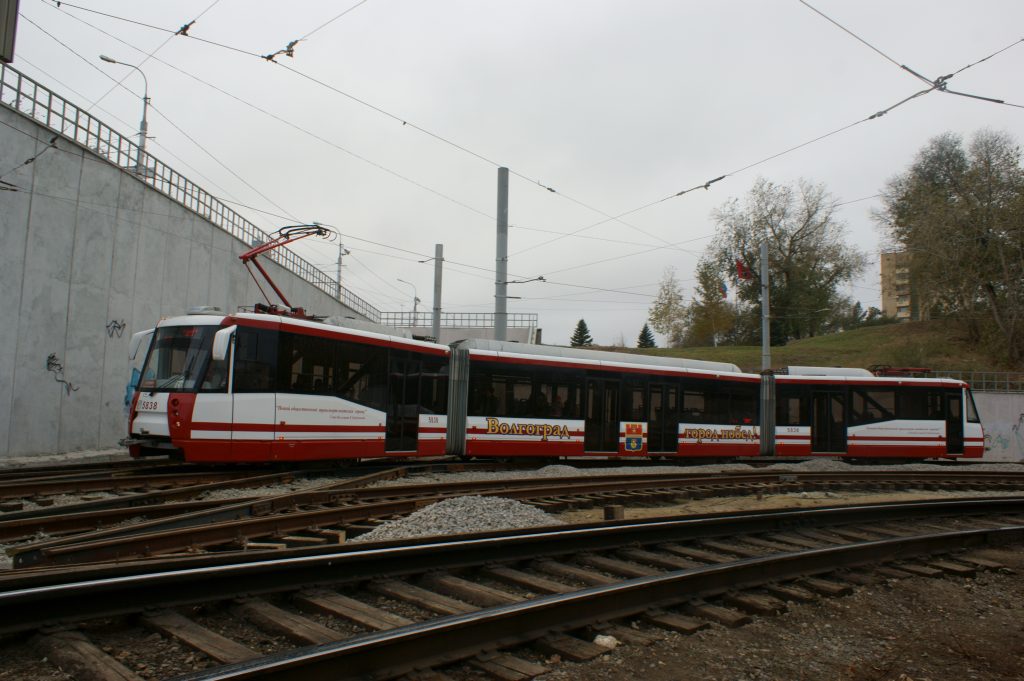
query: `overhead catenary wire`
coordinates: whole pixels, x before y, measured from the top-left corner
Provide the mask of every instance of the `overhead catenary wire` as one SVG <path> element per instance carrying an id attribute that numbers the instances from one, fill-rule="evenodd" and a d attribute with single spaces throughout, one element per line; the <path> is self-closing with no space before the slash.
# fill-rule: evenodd
<path id="1" fill-rule="evenodd" d="M 195 36 L 101 12 L 96 12 L 108 17 L 118 19 L 156 30 L 170 32 L 174 35 L 183 35 L 218 47 L 222 47 L 267 61 L 283 68 L 297 76 L 301 77 L 374 111 L 453 148 L 495 167 L 503 167 L 503 164 L 422 126 L 369 101 L 354 95 L 289 65 L 277 61 L 272 57 L 282 53 L 290 53 L 298 42 L 319 30 L 322 26 L 316 29 L 303 38 L 291 41 L 287 47 L 270 55 L 262 55 L 211 41 L 199 39 Z M 612 215 L 581 200 L 559 191 L 553 187 L 514 168 L 509 168 L 509 173 L 518 178 L 589 210 L 604 216 L 611 221 L 616 221 L 651 238 L 667 243 L 666 239 L 620 219 L 625 215 Z M 94 11 L 81 6 L 65 3 L 57 3 L 85 11 Z M 362 4 L 358 3 L 341 14 L 336 19 Z"/>
<path id="2" fill-rule="evenodd" d="M 262 192 L 221 161 L 203 145 L 185 131 L 156 107 L 150 104 L 150 108 L 160 116 L 177 131 L 224 169 L 263 199 L 287 215 L 288 211 L 269 198 Z M 80 54 L 76 50 L 30 19 L 22 15 L 26 21 L 63 47 L 104 77 L 118 84 L 114 87 L 119 86 L 127 90 L 127 88 L 119 83 L 114 78 L 94 64 L 91 60 Z M 301 222 L 299 218 L 291 215 L 290 219 Z"/>
<path id="3" fill-rule="evenodd" d="M 548 245 L 568 236 L 573 236 L 616 219 L 628 216 L 659 204 L 701 189 L 709 190 L 711 185 L 843 132 L 881 117 L 906 103 L 937 90 L 1024 109 L 1024 105 L 1011 104 L 1001 100 L 948 90 L 945 85 L 949 79 L 974 65 L 982 63 L 1024 41 L 1024 37 L 993 53 L 933 82 L 922 76 L 915 74 L 929 84 L 929 88 L 914 93 L 889 106 L 863 118 L 770 155 L 704 182 L 641 205 L 616 215 L 612 218 L 599 221 L 568 233 L 512 253 L 510 257 L 517 255 Z"/>
<path id="4" fill-rule="evenodd" d="M 193 19 L 177 31 L 173 33 L 155 48 L 147 54 L 137 66 L 140 67 L 144 64 L 171 41 L 175 36 L 186 35 L 189 28 L 218 4 L 222 0 L 214 0 L 209 6 Z M 123 84 L 125 80 L 131 76 L 131 71 L 129 71 L 113 86 L 86 108 L 87 112 L 112 93 L 116 89 Z"/>
<path id="5" fill-rule="evenodd" d="M 1019 43 L 1024 42 L 1024 38 L 1019 39 L 989 55 L 966 65 L 950 74 L 934 79 L 930 79 L 904 64 L 900 63 L 834 19 L 813 6 L 805 0 L 796 0 L 884 58 L 916 78 L 931 86 L 928 90 L 913 95 L 910 99 L 936 90 L 950 94 L 972 98 L 1019 108 L 1024 108 L 1024 106 L 1008 103 L 1001 99 L 950 90 L 946 87 L 946 83 L 953 77 L 1010 49 Z"/>
<path id="6" fill-rule="evenodd" d="M 697 188 L 701 188 L 701 186 L 702 186 L 706 188 L 708 187 L 705 185 L 698 185 L 690 189 L 685 190 L 684 192 L 673 196 L 680 196 L 685 193 L 685 191 L 688 191 L 693 190 Z M 723 176 L 721 177 L 726 177 L 724 176 Z M 988 58 L 987 56 L 986 58 Z M 841 203 L 840 205 L 842 205 Z"/>
<path id="7" fill-rule="evenodd" d="M 472 212 L 493 221 L 494 216 L 379 163 L 303 127 L 226 90 L 161 58 L 154 56 L 154 60 L 183 75 L 293 129 L 399 179 Z M 145 52 L 136 46 L 72 14 L 67 14 L 73 19 L 111 38 L 132 49 L 144 54 Z"/>
<path id="8" fill-rule="evenodd" d="M 183 159 L 172 150 L 156 141 L 153 146 L 159 147 L 169 157 L 175 159 L 180 166 L 188 169 L 211 186 L 215 187 L 224 192 L 227 191 L 214 180 L 206 175 Z M 19 63 L 25 64 L 29 66 L 69 91 L 85 100 L 90 98 L 23 56 L 19 54 Z M 114 113 L 101 107 L 99 110 L 129 128 L 132 124 L 119 117 Z M 228 202 L 244 205 L 236 201 L 228 201 L 224 199 L 218 199 Z M 244 206 L 249 209 L 256 210 L 250 206 Z M 280 215 L 284 219 L 291 219 Z M 19 132 L 23 132 L 15 128 Z"/>
<path id="9" fill-rule="evenodd" d="M 710 188 L 710 185 L 726 178 L 757 166 L 784 155 L 792 152 L 809 145 L 827 138 L 870 120 L 881 116 L 899 106 L 936 88 L 934 87 L 926 91 L 917 92 L 901 101 L 864 119 L 862 119 L 838 129 L 812 139 L 806 142 L 796 145 L 785 150 L 761 159 L 724 175 L 722 175 L 690 188 L 682 190 L 673 194 L 651 202 L 617 215 L 610 216 L 605 219 L 551 239 L 518 251 L 512 253 L 510 257 L 547 245 L 566 237 L 575 235 L 607 222 L 619 220 L 624 217 L 670 199 L 675 198 L 702 188 L 706 190 Z M 438 139 L 480 159 L 493 165 L 498 165 L 497 162 L 490 159 L 467 148 L 461 146 L 437 134 L 410 123 L 399 116 L 361 99 L 301 72 L 289 66 L 284 66 L 289 70 L 294 72 L 302 77 L 309 78 L 336 92 L 395 120 L 402 122 L 403 125 L 412 125 L 413 128 Z M 526 180 L 545 186 L 541 183 L 510 169 L 510 173 Z M 1005 48 L 965 67 L 961 71 L 969 67 L 974 64 L 984 61 L 1009 48 L 1009 46 Z M 469 207 L 462 203 L 449 197 L 442 195 L 449 200 L 453 200 L 460 205 L 476 212 L 486 215 L 485 213 Z M 411 181 L 421 187 L 438 195 L 439 193 L 416 182 L 399 175 L 403 179 Z M 634 227 L 640 231 L 659 240 L 666 241 L 660 237 L 656 236 Z M 374 164 L 386 171 L 397 175 L 397 174 L 376 164 Z M 373 163 L 364 158 L 357 156 L 362 160 Z M 341 149 L 347 153 L 352 153 L 347 150 Z M 493 216 L 487 215 L 488 218 L 493 219 Z M 597 210 L 606 216 L 607 214 Z M 632 227 L 627 223 L 622 223 Z M 201 79 L 195 78 L 201 82 Z M 185 73 L 191 77 L 195 77 Z"/>

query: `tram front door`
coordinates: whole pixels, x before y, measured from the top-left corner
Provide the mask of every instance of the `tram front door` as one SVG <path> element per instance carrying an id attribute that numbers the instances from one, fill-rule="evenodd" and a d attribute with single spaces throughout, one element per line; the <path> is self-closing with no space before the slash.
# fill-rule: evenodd
<path id="1" fill-rule="evenodd" d="M 945 394 L 946 439 L 947 445 L 947 454 L 964 454 L 964 432 L 962 402 L 962 395 L 958 394 Z"/>

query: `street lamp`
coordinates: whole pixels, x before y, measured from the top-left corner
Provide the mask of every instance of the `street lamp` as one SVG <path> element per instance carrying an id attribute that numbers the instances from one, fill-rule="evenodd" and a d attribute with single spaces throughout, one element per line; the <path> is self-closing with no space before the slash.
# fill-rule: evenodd
<path id="1" fill-rule="evenodd" d="M 397 281 L 410 285 L 413 289 L 414 296 L 413 305 L 413 325 L 416 325 L 416 320 L 417 306 L 421 299 L 418 298 L 416 286 L 412 283 L 398 277 Z"/>
<path id="2" fill-rule="evenodd" d="M 143 71 L 137 66 L 118 61 L 106 55 L 100 55 L 99 58 L 105 62 L 125 66 L 133 69 L 139 72 L 144 81 L 144 89 L 142 118 L 140 124 L 138 148 L 139 146 L 138 162 L 136 168 L 137 173 L 143 174 L 146 166 L 144 161 L 146 150 L 146 143 L 148 130 L 147 115 L 148 107 L 150 100 L 148 96 L 148 81 Z"/>

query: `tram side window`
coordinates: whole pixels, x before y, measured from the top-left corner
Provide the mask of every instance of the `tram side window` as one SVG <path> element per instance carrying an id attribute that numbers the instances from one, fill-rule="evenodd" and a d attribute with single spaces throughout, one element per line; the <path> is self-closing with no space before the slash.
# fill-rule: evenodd
<path id="1" fill-rule="evenodd" d="M 446 360 L 429 357 L 425 357 L 422 362 L 423 370 L 421 377 L 421 385 L 420 404 L 425 413 L 445 414 L 447 405 L 448 367 Z"/>
<path id="2" fill-rule="evenodd" d="M 496 416 L 504 412 L 502 401 L 504 396 L 503 383 L 497 385 L 492 374 L 479 370 L 474 370 L 470 381 L 468 403 L 468 416 Z"/>
<path id="3" fill-rule="evenodd" d="M 758 422 L 758 393 L 759 389 L 756 384 L 742 384 L 729 387 L 729 424 L 753 424 Z"/>
<path id="4" fill-rule="evenodd" d="M 624 387 L 624 392 L 622 404 L 621 414 L 623 421 L 646 421 L 647 419 L 644 395 L 644 390 L 642 385 L 633 383 L 626 383 Z"/>
<path id="5" fill-rule="evenodd" d="M 278 332 L 269 330 L 239 327 L 236 333 L 234 360 L 235 365 L 233 387 L 235 392 L 274 392 L 277 388 L 275 379 L 277 374 L 278 344 Z"/>
<path id="6" fill-rule="evenodd" d="M 802 420 L 801 399 L 798 397 L 787 397 L 779 396 L 777 400 L 776 411 L 776 419 L 777 425 L 788 426 L 796 426 L 801 425 Z"/>
<path id="7" fill-rule="evenodd" d="M 884 390 L 860 388 L 856 388 L 851 391 L 851 425 L 863 424 L 889 420 L 896 418 L 896 394 L 894 390 Z"/>
<path id="8" fill-rule="evenodd" d="M 941 392 L 924 389 L 909 388 L 899 391 L 897 399 L 897 416 L 902 419 L 921 420 L 943 420 L 945 417 Z"/>
<path id="9" fill-rule="evenodd" d="M 506 377 L 505 385 L 507 404 L 511 405 L 511 412 L 502 415 L 521 417 L 531 417 L 536 416 L 546 408 L 548 402 L 541 392 L 535 390 L 527 377 Z"/>
<path id="10" fill-rule="evenodd" d="M 380 347 L 344 341 L 338 341 L 335 350 L 335 380 L 331 392 L 340 398 L 366 405 L 375 409 L 382 410 L 386 409 L 387 389 L 387 349 Z"/>
<path id="11" fill-rule="evenodd" d="M 683 393 L 682 406 L 682 412 L 680 416 L 680 421 L 686 423 L 702 423 L 707 422 L 706 416 L 707 406 L 706 392 L 702 390 L 685 389 Z"/>
<path id="12" fill-rule="evenodd" d="M 336 342 L 326 338 L 287 333 L 283 334 L 282 353 L 282 381 L 286 384 L 282 391 L 303 394 L 328 394 L 334 381 L 334 353 Z"/>
<path id="13" fill-rule="evenodd" d="M 577 419 L 581 418 L 580 414 L 581 402 L 581 389 L 580 384 L 559 384 L 555 386 L 554 395 L 551 404 L 551 416 L 554 418 L 571 419 Z"/>
<path id="14" fill-rule="evenodd" d="M 469 416 L 483 416 L 574 419 L 580 418 L 581 402 L 581 387 L 576 377 L 552 372 L 541 374 L 534 370 L 519 372 L 502 368 L 503 374 L 492 374 L 482 368 L 474 368 L 469 387 Z"/>

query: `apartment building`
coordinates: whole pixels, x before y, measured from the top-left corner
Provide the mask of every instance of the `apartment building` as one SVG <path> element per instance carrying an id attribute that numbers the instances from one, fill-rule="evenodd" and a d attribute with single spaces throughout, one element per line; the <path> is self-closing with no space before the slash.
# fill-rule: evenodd
<path id="1" fill-rule="evenodd" d="M 913 289 L 910 270 L 910 257 L 908 253 L 902 251 L 882 252 L 880 269 L 881 283 L 881 298 L 883 314 L 901 321 L 913 320 L 918 321 L 922 318 L 918 292 Z"/>

